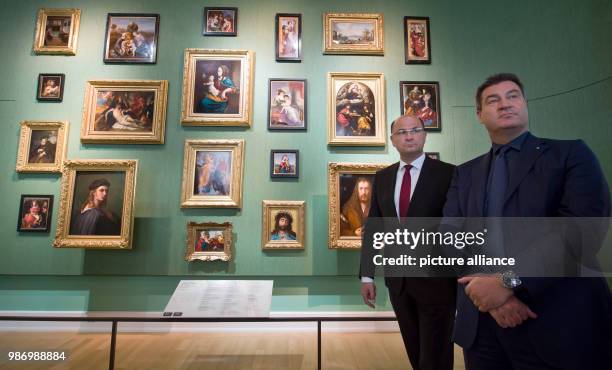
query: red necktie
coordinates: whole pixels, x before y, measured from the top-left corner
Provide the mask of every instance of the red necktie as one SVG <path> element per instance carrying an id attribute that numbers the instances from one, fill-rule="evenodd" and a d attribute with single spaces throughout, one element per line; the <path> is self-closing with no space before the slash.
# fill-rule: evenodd
<path id="1" fill-rule="evenodd" d="M 413 167 L 410 165 L 405 165 L 404 169 L 405 169 L 402 182 L 400 194 L 399 207 L 400 214 L 399 217 L 406 217 L 407 215 L 410 203 L 411 181 L 410 169 Z"/>

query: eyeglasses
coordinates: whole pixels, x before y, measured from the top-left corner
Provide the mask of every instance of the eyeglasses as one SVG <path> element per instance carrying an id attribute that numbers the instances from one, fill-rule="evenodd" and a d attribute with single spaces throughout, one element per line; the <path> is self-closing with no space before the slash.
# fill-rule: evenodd
<path id="1" fill-rule="evenodd" d="M 420 133 L 424 131 L 425 129 L 421 127 L 415 127 L 417 128 L 407 129 L 398 129 L 394 134 L 393 132 L 391 136 L 397 135 L 400 136 L 415 135 Z"/>

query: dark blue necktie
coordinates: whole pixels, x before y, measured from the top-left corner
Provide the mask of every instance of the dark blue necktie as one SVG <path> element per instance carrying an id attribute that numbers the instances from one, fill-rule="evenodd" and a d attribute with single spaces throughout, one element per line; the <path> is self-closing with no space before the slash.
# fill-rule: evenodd
<path id="1" fill-rule="evenodd" d="M 495 151 L 491 171 L 492 171 L 490 183 L 487 192 L 487 201 L 485 213 L 486 217 L 499 217 L 503 216 L 503 209 L 508 180 L 508 174 L 506 158 L 506 154 L 510 148 L 509 146 L 502 146 Z"/>
<path id="2" fill-rule="evenodd" d="M 509 146 L 503 146 L 495 149 L 491 170 L 490 182 L 487 191 L 487 199 L 485 213 L 487 217 L 487 226 L 488 230 L 486 254 L 489 257 L 504 257 L 505 253 L 503 239 L 503 229 L 502 220 L 504 204 L 508 181 L 508 172 L 507 167 L 506 154 L 510 148 Z"/>

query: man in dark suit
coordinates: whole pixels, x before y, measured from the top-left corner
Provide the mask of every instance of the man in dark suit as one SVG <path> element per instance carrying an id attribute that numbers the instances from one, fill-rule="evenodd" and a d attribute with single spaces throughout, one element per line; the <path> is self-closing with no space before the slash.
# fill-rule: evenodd
<path id="1" fill-rule="evenodd" d="M 454 340 L 463 350 L 467 370 L 544 369 L 610 369 L 612 365 L 605 358 L 612 348 L 610 337 L 611 297 L 609 288 L 603 277 L 550 277 L 518 276 L 510 270 L 499 274 L 466 275 L 459 279 Z M 537 138 L 528 132 L 528 109 L 521 82 L 514 74 L 499 74 L 490 77 L 477 89 L 476 100 L 478 118 L 488 131 L 493 146 L 489 152 L 457 167 L 448 193 L 444 211 L 446 217 L 610 217 L 610 195 L 607 183 L 595 156 L 582 140 L 554 140 Z M 552 253 L 561 253 L 569 247 L 560 242 L 553 245 Z M 518 235 L 508 235 L 502 243 Z M 545 255 L 538 263 L 544 266 Z M 541 245 L 534 245 L 536 251 Z"/>
<path id="2" fill-rule="evenodd" d="M 375 219 L 406 217 L 441 217 L 443 207 L 454 169 L 453 165 L 429 158 L 423 152 L 426 136 L 423 123 L 418 117 L 405 115 L 395 120 L 391 126 L 391 142 L 400 154 L 400 161 L 376 173 L 372 193 L 372 198 L 368 218 L 370 227 Z M 449 278 L 386 277 L 385 280 L 410 362 L 414 370 L 453 370 L 453 347 L 451 339 L 455 310 L 456 280 Z M 374 254 L 371 243 L 364 237 L 361 257 L 362 261 L 361 275 L 362 282 L 361 293 L 366 304 L 373 307 L 376 294 L 376 288 L 373 281 L 374 269 L 372 258 Z"/>

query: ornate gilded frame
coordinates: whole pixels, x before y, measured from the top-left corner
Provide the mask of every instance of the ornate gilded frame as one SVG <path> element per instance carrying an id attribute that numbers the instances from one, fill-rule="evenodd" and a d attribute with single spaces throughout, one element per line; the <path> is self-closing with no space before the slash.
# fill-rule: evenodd
<path id="1" fill-rule="evenodd" d="M 361 248 L 361 238 L 357 236 L 341 236 L 340 227 L 340 174 L 373 175 L 378 171 L 388 166 L 388 164 L 358 163 L 337 163 L 333 162 L 328 164 L 328 204 L 329 226 L 329 249 L 357 249 Z"/>
<path id="2" fill-rule="evenodd" d="M 323 54 L 341 54 L 364 55 L 384 55 L 384 18 L 382 13 L 323 13 L 324 34 L 323 41 Z M 374 45 L 344 44 L 334 43 L 333 38 L 333 28 L 332 24 L 337 21 L 362 23 L 366 21 L 374 22 L 374 33 L 373 37 Z"/>
<path id="3" fill-rule="evenodd" d="M 168 84 L 168 80 L 91 80 L 86 82 L 81 131 L 81 143 L 128 144 L 164 144 L 167 104 Z M 155 92 L 154 113 L 151 132 L 127 131 L 98 131 L 94 130 L 95 117 L 96 113 L 97 94 L 99 90 L 111 90 L 116 92 L 127 91 L 136 91 Z"/>
<path id="4" fill-rule="evenodd" d="M 182 98 L 181 121 L 183 125 L 192 126 L 245 126 L 250 127 L 252 118 L 253 87 L 254 63 L 254 52 L 245 50 L 198 49 L 189 48 L 185 50 L 184 59 L 183 77 Z M 194 105 L 196 74 L 196 64 L 198 60 L 237 60 L 241 62 L 241 71 L 240 83 L 238 87 L 240 93 L 239 110 L 238 114 L 198 113 L 194 112 Z"/>
<path id="5" fill-rule="evenodd" d="M 33 47 L 34 54 L 48 54 L 71 55 L 76 55 L 77 46 L 79 31 L 81 10 L 73 8 L 58 8 L 54 9 L 50 8 L 41 8 L 38 12 L 36 26 L 35 37 Z M 71 21 L 68 44 L 67 46 L 45 46 L 46 26 L 47 20 L 49 16 L 56 16 L 71 17 Z"/>
<path id="6" fill-rule="evenodd" d="M 69 124 L 68 121 L 23 121 L 19 124 L 21 126 L 18 152 L 17 156 L 16 169 L 17 172 L 45 172 L 60 173 L 62 170 L 62 164 L 65 158 L 67 145 L 67 140 Z M 35 130 L 57 130 L 57 137 L 55 159 L 54 163 L 29 163 L 29 151 L 31 143 L 32 133 Z"/>
<path id="7" fill-rule="evenodd" d="M 262 200 L 262 249 L 268 249 L 272 250 L 277 249 L 304 249 L 305 245 L 305 225 L 306 221 L 305 216 L 305 201 L 290 201 Z M 282 210 L 293 209 L 296 211 L 298 220 L 294 221 L 296 237 L 296 240 L 272 240 L 268 237 L 271 227 L 270 219 L 271 213 L 274 209 Z"/>
<path id="8" fill-rule="evenodd" d="M 233 258 L 232 248 L 233 250 L 232 227 L 233 227 L 231 222 L 218 223 L 212 222 L 197 223 L 197 222 L 192 221 L 187 223 L 187 239 L 185 259 L 187 262 L 199 260 L 204 261 L 231 261 Z M 217 230 L 222 228 L 223 230 L 224 247 L 222 251 L 195 251 L 195 244 L 198 237 L 198 232 L 206 230 Z"/>
<path id="9" fill-rule="evenodd" d="M 92 160 L 68 160 L 64 162 L 60 195 L 60 208 L 58 214 L 57 229 L 53 246 L 60 248 L 114 249 L 131 249 L 132 244 L 135 192 L 138 160 L 106 160 L 102 159 Z M 124 188 L 121 229 L 120 236 L 69 235 L 76 176 L 78 171 L 86 171 L 90 172 L 101 171 L 124 171 L 126 175 Z"/>
<path id="10" fill-rule="evenodd" d="M 189 139 L 185 141 L 181 199 L 181 208 L 242 208 L 242 191 L 244 160 L 244 148 L 245 144 L 244 140 L 199 140 Z M 197 151 L 227 151 L 231 152 L 232 163 L 231 168 L 231 183 L 229 195 L 194 195 L 196 156 Z"/>
<path id="11" fill-rule="evenodd" d="M 332 72 L 328 72 L 327 79 L 327 109 L 328 145 L 335 146 L 385 146 L 387 137 L 386 132 L 386 105 L 385 82 L 383 73 Z M 351 82 L 358 82 L 363 83 L 371 89 L 375 100 L 375 136 L 340 136 L 336 134 L 336 96 L 340 87 Z"/>

